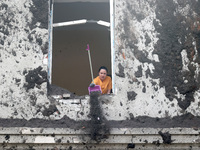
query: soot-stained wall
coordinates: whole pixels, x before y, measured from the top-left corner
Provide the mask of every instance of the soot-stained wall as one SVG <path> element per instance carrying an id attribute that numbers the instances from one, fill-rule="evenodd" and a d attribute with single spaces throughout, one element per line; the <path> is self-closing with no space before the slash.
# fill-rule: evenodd
<path id="1" fill-rule="evenodd" d="M 103 95 L 97 99 L 102 103 L 98 106 L 102 108 L 102 114 L 108 122 L 111 127 L 172 127 L 179 126 L 184 127 L 199 126 L 200 119 L 199 102 L 200 95 L 199 84 L 200 79 L 199 74 L 200 29 L 200 13 L 199 9 L 200 3 L 198 0 L 143 0 L 138 1 L 114 0 L 114 7 L 114 77 L 115 93 L 111 95 Z M 48 52 L 48 28 L 49 0 L 4 0 L 0 2 L 0 66 L 1 70 L 0 75 L 0 126 L 58 127 L 63 127 L 80 128 L 86 124 L 89 119 L 90 109 L 89 97 L 80 98 L 75 100 L 63 100 L 61 102 L 47 95 L 47 65 L 43 62 Z"/>
<path id="2" fill-rule="evenodd" d="M 0 75 L 0 98 L 1 102 L 0 106 L 2 111 L 0 118 L 24 118 L 29 119 L 35 116 L 36 111 L 48 104 L 49 106 L 49 101 L 46 96 L 47 70 L 42 61 L 45 53 L 47 53 L 48 47 L 48 12 L 48 1 L 34 1 L 26 0 L 18 1 L 4 0 L 0 2 L 0 40 L 1 38 L 0 47 L 0 66 L 1 70 Z M 38 9 L 40 10 L 38 13 Z"/>
<path id="3" fill-rule="evenodd" d="M 117 95 L 123 95 L 121 101 L 125 102 L 126 106 L 129 106 L 129 112 L 134 111 L 132 116 L 145 115 L 155 117 L 177 116 L 188 112 L 194 115 L 199 115 L 198 106 L 199 108 L 199 65 L 200 61 L 199 57 L 200 45 L 199 41 L 200 25 L 199 19 L 200 12 L 198 8 L 200 6 L 200 2 L 187 0 L 182 1 L 178 0 L 159 1 L 153 0 L 143 1 L 125 1 L 116 1 L 115 25 L 115 38 L 116 46 L 115 50 L 116 58 L 115 60 L 116 80 L 115 84 L 117 89 Z"/>

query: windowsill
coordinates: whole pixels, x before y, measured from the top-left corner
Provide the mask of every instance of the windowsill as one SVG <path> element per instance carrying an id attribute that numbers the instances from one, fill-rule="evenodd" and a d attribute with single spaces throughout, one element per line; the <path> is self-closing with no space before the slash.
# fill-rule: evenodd
<path id="1" fill-rule="evenodd" d="M 61 98 L 58 98 L 60 96 L 58 95 L 57 94 L 57 98 L 54 98 L 55 100 L 61 103 L 66 104 L 75 104 L 80 105 L 78 104 L 83 104 L 83 100 L 85 103 L 85 101 L 89 101 L 90 100 L 90 96 L 89 95 L 81 96 L 79 97 L 81 98 L 69 98 L 65 99 Z M 108 94 L 100 95 L 100 99 L 103 103 L 107 103 L 107 100 L 108 102 L 110 98 L 111 100 L 114 96 L 113 92 L 112 94 Z"/>

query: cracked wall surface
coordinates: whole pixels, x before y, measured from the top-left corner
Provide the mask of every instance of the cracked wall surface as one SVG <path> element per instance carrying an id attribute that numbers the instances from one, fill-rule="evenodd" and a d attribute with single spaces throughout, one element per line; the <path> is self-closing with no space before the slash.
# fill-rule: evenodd
<path id="1" fill-rule="evenodd" d="M 101 103 L 101 107 L 104 115 L 110 125 L 116 127 L 150 126 L 155 125 L 155 127 L 163 126 L 185 126 L 189 127 L 193 125 L 199 126 L 200 118 L 199 102 L 200 96 L 199 82 L 200 80 L 199 73 L 200 31 L 200 12 L 199 8 L 200 4 L 199 0 L 146 0 L 136 1 L 114 0 L 114 34 L 115 44 L 114 55 L 115 93 L 111 95 L 103 95 L 98 98 Z M 48 30 L 49 0 L 4 0 L 0 2 L 0 70 L 0 109 L 2 110 L 0 114 L 0 126 L 7 126 L 67 127 L 76 128 L 84 127 L 89 119 L 90 109 L 89 96 L 77 97 L 74 99 L 66 99 L 51 97 L 47 94 L 47 65 L 43 62 L 48 52 Z M 157 124 L 151 124 L 156 121 Z"/>

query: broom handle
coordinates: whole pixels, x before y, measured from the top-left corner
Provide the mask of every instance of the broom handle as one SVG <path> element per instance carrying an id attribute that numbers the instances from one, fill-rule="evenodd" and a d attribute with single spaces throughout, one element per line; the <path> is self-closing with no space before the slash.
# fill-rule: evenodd
<path id="1" fill-rule="evenodd" d="M 92 79 L 92 83 L 94 83 L 94 81 L 93 78 L 94 80 L 93 75 L 92 65 L 91 61 L 90 50 L 88 50 L 89 61 L 90 65 L 91 75 Z"/>

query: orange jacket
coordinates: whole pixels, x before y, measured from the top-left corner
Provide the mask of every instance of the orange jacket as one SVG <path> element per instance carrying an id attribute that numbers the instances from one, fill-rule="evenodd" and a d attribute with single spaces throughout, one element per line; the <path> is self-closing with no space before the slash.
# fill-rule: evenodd
<path id="1" fill-rule="evenodd" d="M 106 77 L 103 82 L 100 80 L 99 76 L 94 79 L 94 83 L 97 85 L 100 85 L 102 92 L 102 94 L 107 94 L 107 91 L 112 89 L 112 82 L 111 77 L 107 76 Z"/>

